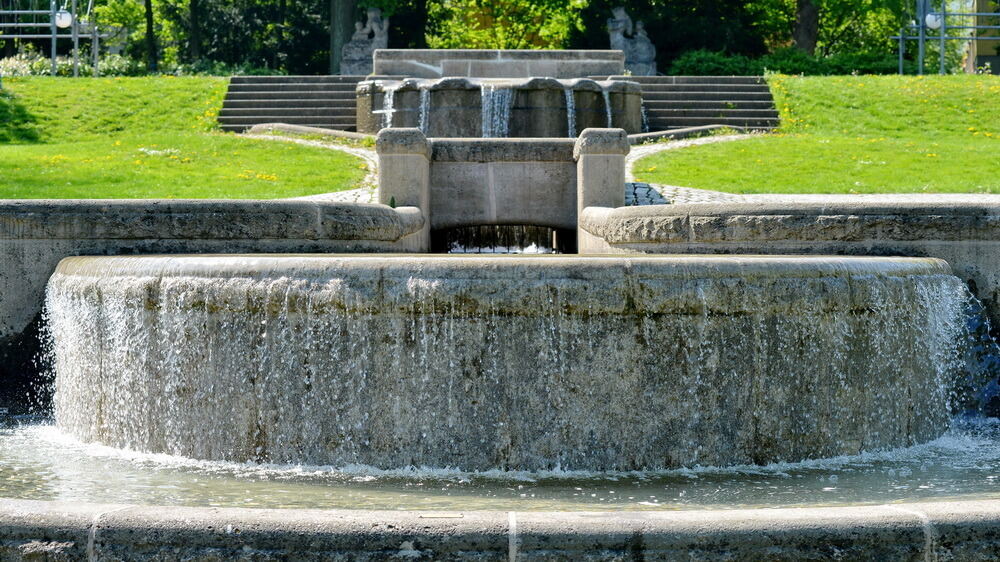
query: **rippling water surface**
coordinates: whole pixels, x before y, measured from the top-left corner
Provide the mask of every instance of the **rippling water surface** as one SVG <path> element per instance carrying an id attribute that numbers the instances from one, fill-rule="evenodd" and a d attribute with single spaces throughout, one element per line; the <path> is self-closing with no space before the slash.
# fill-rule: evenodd
<path id="1" fill-rule="evenodd" d="M 331 467 L 240 464 L 198 461 L 186 458 L 133 452 L 75 441 L 50 425 L 30 425 L 0 431 L 0 497 L 87 502 L 237 507 L 433 510 L 597 510 L 722 509 L 816 505 L 848 505 L 922 501 L 1000 498 L 1000 423 L 991 420 L 957 423 L 946 435 L 928 444 L 879 453 L 795 463 L 721 468 L 705 467 L 657 472 L 609 474 L 558 471 L 535 473 L 493 471 L 474 473 L 453 469 L 409 468 L 387 471 L 361 466 Z"/>

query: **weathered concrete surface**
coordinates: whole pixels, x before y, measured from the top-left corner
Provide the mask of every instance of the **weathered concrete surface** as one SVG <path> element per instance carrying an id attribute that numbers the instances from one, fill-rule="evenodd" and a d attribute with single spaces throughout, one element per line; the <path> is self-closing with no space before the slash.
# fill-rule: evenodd
<path id="1" fill-rule="evenodd" d="M 956 275 L 969 284 L 987 307 L 994 322 L 1000 321 L 1000 202 L 984 197 L 978 199 L 968 197 L 926 202 L 900 199 L 896 201 L 883 200 L 846 202 L 822 201 L 807 203 L 777 202 L 674 205 L 609 209 L 588 209 L 582 217 L 579 245 L 581 253 L 612 253 L 809 254 L 931 256 L 949 261 Z"/>
<path id="2" fill-rule="evenodd" d="M 647 512 L 427 512 L 316 510 L 267 510 L 78 504 L 0 499 L 0 558 L 14 562 L 37 560 L 275 560 L 376 560 L 395 559 L 434 560 L 733 560 L 991 560 L 1000 548 L 1000 501 L 967 501 L 843 507 L 755 510 Z"/>
<path id="3" fill-rule="evenodd" d="M 611 257 L 419 256 L 250 256 L 75 257 L 63 260 L 49 283 L 48 300 L 55 355 L 57 424 L 80 439 L 136 450 L 215 460 L 344 465 L 458 467 L 467 470 L 514 469 L 642 470 L 691 466 L 799 461 L 915 444 L 938 437 L 947 425 L 965 291 L 942 260 L 917 258 L 626 256 Z"/>
<path id="4" fill-rule="evenodd" d="M 588 79 L 565 79 L 543 78 L 492 80 L 450 77 L 441 79 L 372 80 L 360 82 L 356 90 L 358 131 L 373 134 L 385 127 L 420 127 L 428 137 L 453 138 L 484 137 L 483 88 L 509 91 L 510 95 L 503 101 L 508 105 L 503 133 L 488 136 L 541 138 L 576 136 L 587 127 L 620 127 L 631 133 L 640 133 L 642 129 L 641 88 L 639 84 L 627 81 L 596 81 Z M 391 116 L 385 113 L 391 105 Z"/>
<path id="5" fill-rule="evenodd" d="M 501 138 L 427 139 L 417 128 L 390 128 L 380 131 L 376 145 L 380 172 L 380 202 L 418 206 L 425 211 L 426 223 L 431 230 L 480 225 L 531 225 L 576 230 L 578 203 L 581 197 L 591 205 L 620 205 L 624 203 L 624 159 L 629 150 L 627 137 L 622 129 L 585 129 L 578 138 Z"/>
<path id="6" fill-rule="evenodd" d="M 422 228 L 422 217 L 417 209 L 391 209 L 378 205 L 292 201 L 26 200 L 0 202 L 0 364 L 0 406 L 12 406 L 16 398 L 22 398 L 33 373 L 32 362 L 39 346 L 33 334 L 43 305 L 45 285 L 61 258 L 77 255 L 280 252 L 394 252 L 418 250 L 410 246 L 405 236 Z"/>
<path id="7" fill-rule="evenodd" d="M 624 70 L 624 55 L 621 51 L 607 50 L 485 50 L 463 49 L 377 49 L 373 55 L 375 75 L 400 75 L 421 78 L 463 77 L 502 78 L 533 77 L 576 78 L 598 75 L 622 75 Z"/>

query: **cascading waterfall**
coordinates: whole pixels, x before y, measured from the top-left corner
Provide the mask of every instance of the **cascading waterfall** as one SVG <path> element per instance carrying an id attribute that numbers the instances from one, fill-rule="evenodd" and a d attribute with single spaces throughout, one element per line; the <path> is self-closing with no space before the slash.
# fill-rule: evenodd
<path id="1" fill-rule="evenodd" d="M 513 104 L 514 92 L 511 88 L 502 87 L 489 83 L 481 84 L 482 121 L 482 138 L 504 138 L 508 136 L 511 109 Z"/>
<path id="2" fill-rule="evenodd" d="M 567 124 L 568 137 L 573 138 L 577 137 L 576 126 L 576 115 L 575 92 L 571 87 L 566 87 L 564 91 L 566 102 Z"/>
<path id="3" fill-rule="evenodd" d="M 606 125 L 608 128 L 612 128 L 613 119 L 612 118 L 612 108 L 609 90 L 606 86 L 601 88 L 604 103 L 606 115 Z"/>
<path id="4" fill-rule="evenodd" d="M 421 88 L 419 94 L 420 98 L 419 117 L 419 129 L 426 135 L 428 131 L 428 125 L 430 106 L 430 90 L 427 88 Z"/>
<path id="5" fill-rule="evenodd" d="M 383 127 L 391 127 L 393 122 L 394 106 L 394 101 L 396 90 L 396 88 L 390 86 L 385 88 L 383 98 L 383 107 L 381 111 L 383 115 Z"/>
<path id="6" fill-rule="evenodd" d="M 413 465 L 468 468 L 622 470 L 799 460 L 911 445 L 938 437 L 948 425 L 965 321 L 966 288 L 940 260 L 901 258 L 549 257 L 485 257 L 177 256 L 70 258 L 61 263 L 48 288 L 47 305 L 57 376 L 55 406 L 59 427 L 86 441 L 205 459 L 342 465 L 360 463 L 386 468 Z"/>
<path id="7" fill-rule="evenodd" d="M 643 104 L 640 109 L 641 113 L 642 127 L 642 132 L 649 132 L 650 128 L 647 111 L 645 105 Z"/>

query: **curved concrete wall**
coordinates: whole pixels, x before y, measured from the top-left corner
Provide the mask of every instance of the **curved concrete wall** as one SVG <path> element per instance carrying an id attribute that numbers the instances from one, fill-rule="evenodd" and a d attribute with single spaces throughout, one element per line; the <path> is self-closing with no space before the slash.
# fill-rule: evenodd
<path id="1" fill-rule="evenodd" d="M 41 314 L 46 282 L 60 260 L 68 256 L 132 254 L 286 252 L 381 252 L 426 251 L 411 235 L 424 225 L 419 209 L 393 209 L 380 205 L 289 201 L 51 200 L 25 200 L 0 202 L 0 380 L 0 407 L 13 405 L 12 392 L 20 394 L 37 348 L 32 324 Z"/>
<path id="2" fill-rule="evenodd" d="M 699 204 L 587 209 L 581 216 L 580 253 L 629 253 L 792 254 L 932 256 L 948 261 L 956 274 L 970 285 L 989 310 L 995 326 L 1000 325 L 1000 199 L 983 196 L 977 201 L 938 195 L 934 202 L 900 201 L 793 203 L 747 203 Z"/>
<path id="3" fill-rule="evenodd" d="M 57 423 L 76 437 L 117 447 L 217 460 L 343 465 L 459 467 L 466 470 L 539 469 L 625 470 L 792 461 L 909 445 L 937 437 L 947 427 L 964 301 L 963 287 L 940 259 L 878 258 L 318 256 L 247 256 L 81 257 L 64 259 L 49 283 L 48 308 L 54 343 Z"/>

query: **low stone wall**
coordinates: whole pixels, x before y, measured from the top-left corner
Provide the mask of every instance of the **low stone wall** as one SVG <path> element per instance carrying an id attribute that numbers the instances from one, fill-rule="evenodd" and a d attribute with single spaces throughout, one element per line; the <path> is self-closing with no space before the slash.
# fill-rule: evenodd
<path id="1" fill-rule="evenodd" d="M 217 560 L 221 559 L 378 560 L 397 558 L 448 560 L 595 560 L 599 559 L 800 560 L 959 560 L 984 559 L 1000 548 L 1000 505 L 995 500 L 918 503 L 878 506 L 737 510 L 617 512 L 415 512 L 347 510 L 275 510 L 106 505 L 32 501 L 0 500 L 0 558 L 14 562 L 33 560 Z"/>
<path id="2" fill-rule="evenodd" d="M 36 370 L 33 360 L 38 348 L 37 325 L 40 318 L 46 283 L 60 260 L 68 256 L 93 255 L 198 253 L 349 252 L 395 252 L 424 250 L 409 234 L 421 230 L 423 218 L 417 209 L 391 209 L 381 205 L 288 201 L 54 200 L 48 201 L 25 200 L 0 202 L 0 382 L 0 407 L 10 405 L 21 394 Z"/>
<path id="3" fill-rule="evenodd" d="M 505 78 L 528 77 L 576 78 L 599 75 L 620 75 L 624 73 L 624 55 L 622 51 L 610 50 L 491 50 L 459 49 L 379 49 L 374 52 L 374 75 L 400 75 L 421 78 L 460 77 Z"/>
<path id="4" fill-rule="evenodd" d="M 949 262 L 957 276 L 966 281 L 987 307 L 996 326 L 1000 320 L 1000 203 L 985 199 L 980 203 L 942 198 L 935 202 L 903 201 L 780 203 L 699 204 L 587 209 L 581 216 L 580 253 L 657 253 L 764 254 L 816 254 L 937 257 Z"/>

